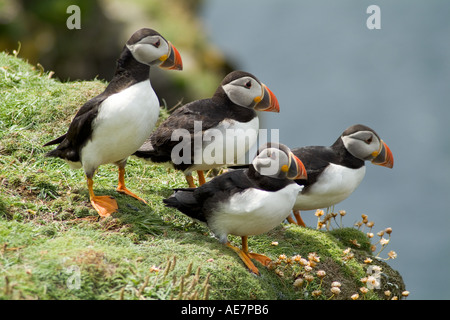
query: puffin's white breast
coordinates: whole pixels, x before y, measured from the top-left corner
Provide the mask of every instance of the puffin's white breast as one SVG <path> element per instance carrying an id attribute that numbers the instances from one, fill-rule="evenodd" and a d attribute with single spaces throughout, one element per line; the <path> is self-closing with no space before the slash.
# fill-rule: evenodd
<path id="1" fill-rule="evenodd" d="M 241 122 L 230 119 L 226 119 L 222 121 L 215 127 L 207 130 L 203 133 L 201 145 L 194 140 L 194 157 L 193 161 L 195 165 L 190 169 L 191 171 L 198 170 L 207 170 L 218 166 L 236 164 L 245 157 L 248 150 L 257 142 L 259 126 L 259 119 L 257 116 L 249 122 Z"/>
<path id="2" fill-rule="evenodd" d="M 267 232 L 278 225 L 289 215 L 298 193 L 302 190 L 302 186 L 295 184 L 291 184 L 278 191 L 272 192 L 251 188 L 234 195 L 227 201 L 220 205 L 208 222 L 210 229 L 219 237 L 222 242 L 226 240 L 226 235 L 231 234 L 239 236 L 256 235 Z"/>
<path id="3" fill-rule="evenodd" d="M 82 150 L 81 157 L 84 167 L 96 167 L 102 164 L 113 163 L 124 159 L 136 151 L 145 141 L 149 136 L 155 125 L 159 115 L 159 101 L 151 85 L 149 79 L 136 84 L 118 93 L 112 95 L 105 100 L 100 107 L 98 114 L 93 124 L 93 131 L 92 138 Z"/>
<path id="4" fill-rule="evenodd" d="M 298 195 L 294 206 L 294 210 L 310 210 L 326 208 L 336 204 L 344 200 L 358 187 L 365 175 L 365 165 L 358 169 L 353 169 L 331 163 L 324 171 L 313 185 Z"/>

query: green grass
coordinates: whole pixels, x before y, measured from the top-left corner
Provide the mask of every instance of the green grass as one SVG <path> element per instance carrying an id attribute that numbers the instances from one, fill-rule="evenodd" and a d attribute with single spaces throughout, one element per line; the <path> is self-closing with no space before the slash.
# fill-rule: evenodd
<path id="1" fill-rule="evenodd" d="M 89 203 L 85 178 L 82 170 L 72 171 L 62 160 L 43 157 L 52 148 L 42 148 L 43 144 L 65 132 L 74 114 L 83 103 L 103 90 L 106 84 L 100 81 L 62 83 L 49 78 L 48 74 L 11 55 L 0 53 L 0 299 L 261 299 L 327 299 L 331 297 L 330 288 L 332 280 L 342 282 L 341 294 L 332 298 L 347 299 L 363 285 L 360 281 L 367 269 L 362 260 L 371 255 L 369 238 L 354 228 L 338 228 L 329 232 L 289 225 L 281 225 L 267 234 L 248 238 L 251 251 L 265 254 L 276 262 L 271 268 L 259 267 L 261 273 L 259 277 L 250 273 L 235 253 L 218 242 L 203 225 L 195 223 L 180 213 L 163 205 L 162 200 L 172 194 L 172 188 L 187 187 L 182 173 L 159 166 L 151 166 L 131 157 L 126 168 L 127 187 L 146 200 L 148 205 L 116 192 L 117 168 L 112 165 L 101 166 L 96 174 L 94 187 L 96 194 L 113 196 L 118 200 L 119 212 L 106 219 L 100 219 Z M 277 258 L 281 255 L 307 257 L 310 252 L 315 252 L 321 257 L 311 274 L 322 268 L 327 274 L 322 282 L 317 278 L 299 288 L 293 285 L 295 278 L 306 275 L 304 268 L 297 264 Z M 388 280 L 403 290 L 404 286 L 400 276 L 386 264 L 374 258 L 374 263 L 381 264 Z M 362 299 L 383 299 L 382 290 L 370 290 Z M 342 251 L 350 246 L 355 255 L 354 259 L 346 260 Z M 240 245 L 239 237 L 230 237 L 234 244 Z M 312 293 L 319 288 L 323 292 L 315 298 Z M 162 119 L 168 113 L 162 109 Z M 351 244 L 356 239 L 359 246 Z"/>

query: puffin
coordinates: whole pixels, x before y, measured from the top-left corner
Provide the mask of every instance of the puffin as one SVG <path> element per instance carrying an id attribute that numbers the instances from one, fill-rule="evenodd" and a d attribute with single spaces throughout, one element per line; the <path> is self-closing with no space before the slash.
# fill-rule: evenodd
<path id="1" fill-rule="evenodd" d="M 152 29 L 144 28 L 135 32 L 126 43 L 117 62 L 114 76 L 103 92 L 85 103 L 76 114 L 65 134 L 45 144 L 43 147 L 58 144 L 56 148 L 46 153 L 46 157 L 57 157 L 63 159 L 74 169 L 83 168 L 86 176 L 90 202 L 101 217 L 107 217 L 118 210 L 117 202 L 113 197 L 94 195 L 93 180 L 95 172 L 100 165 L 111 163 L 117 165 L 119 174 L 117 191 L 137 199 L 145 203 L 145 201 L 125 187 L 125 168 L 128 157 L 134 153 L 145 141 L 150 135 L 158 119 L 160 107 L 159 100 L 150 83 L 150 69 L 154 66 L 171 70 L 182 70 L 182 62 L 181 57 L 177 49 L 159 33 Z"/>
<path id="2" fill-rule="evenodd" d="M 309 146 L 292 149 L 292 153 L 301 159 L 305 166 L 308 178 L 295 180 L 295 182 L 304 187 L 296 199 L 293 209 L 293 216 L 289 216 L 287 220 L 291 223 L 305 226 L 299 210 L 311 210 L 331 207 L 349 197 L 356 189 L 364 178 L 366 169 L 365 162 L 370 161 L 374 164 L 393 169 L 394 159 L 391 150 L 374 130 L 362 124 L 356 124 L 347 128 L 331 146 Z"/>
<path id="3" fill-rule="evenodd" d="M 177 170 L 183 171 L 189 187 L 196 187 L 191 173 L 197 170 L 199 185 L 203 185 L 205 181 L 203 170 L 207 170 L 233 164 L 244 156 L 251 147 L 256 144 L 259 126 L 259 119 L 256 111 L 279 112 L 280 108 L 276 97 L 271 90 L 253 75 L 245 71 L 235 70 L 226 75 L 211 98 L 198 100 L 188 103 L 177 109 L 154 131 L 150 137 L 133 155 L 146 161 L 152 163 L 164 164 Z"/>
<path id="4" fill-rule="evenodd" d="M 301 160 L 292 153 L 286 145 L 270 142 L 259 148 L 255 157 L 247 168 L 229 171 L 215 177 L 199 187 L 174 189 L 174 193 L 168 198 L 163 200 L 165 205 L 176 209 L 195 220 L 205 223 L 220 242 L 235 251 L 250 271 L 259 275 L 259 270 L 250 259 L 258 261 L 266 266 L 270 263 L 271 259 L 261 254 L 249 252 L 247 240 L 248 236 L 266 233 L 284 221 L 290 213 L 298 194 L 304 187 L 296 183 L 294 179 L 307 179 L 306 170 Z M 234 247 L 228 240 L 228 234 L 242 237 L 242 248 Z"/>

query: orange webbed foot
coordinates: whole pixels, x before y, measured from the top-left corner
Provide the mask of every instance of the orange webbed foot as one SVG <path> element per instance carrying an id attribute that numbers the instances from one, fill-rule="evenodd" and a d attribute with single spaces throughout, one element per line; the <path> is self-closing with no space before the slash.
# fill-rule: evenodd
<path id="1" fill-rule="evenodd" d="M 116 190 L 116 191 L 120 193 L 125 194 L 134 198 L 146 204 L 148 203 L 146 201 L 135 194 L 125 187 L 125 169 L 121 167 L 119 167 L 119 175 L 118 186 Z"/>
<path id="2" fill-rule="evenodd" d="M 93 196 L 95 197 L 91 197 L 90 201 L 95 210 L 96 210 L 101 217 L 107 217 L 118 210 L 118 206 L 116 201 L 113 197 L 109 196 Z"/>
<path id="3" fill-rule="evenodd" d="M 124 186 L 121 186 L 119 185 L 116 190 L 116 191 L 120 193 L 125 194 L 134 198 L 146 204 L 148 203 L 143 199 L 138 196 L 132 192 Z"/>
<path id="4" fill-rule="evenodd" d="M 226 245 L 238 254 L 238 255 L 250 271 L 257 275 L 259 275 L 260 274 L 258 269 L 253 263 L 248 255 L 242 250 L 238 248 L 233 246 L 229 243 L 226 244 Z"/>

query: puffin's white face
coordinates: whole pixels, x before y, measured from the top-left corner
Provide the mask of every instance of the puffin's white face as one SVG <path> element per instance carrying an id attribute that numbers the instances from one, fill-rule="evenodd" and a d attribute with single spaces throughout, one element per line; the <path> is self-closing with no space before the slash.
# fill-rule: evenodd
<path id="1" fill-rule="evenodd" d="M 306 169 L 301 161 L 289 151 L 288 154 L 280 149 L 271 147 L 263 149 L 254 159 L 252 163 L 256 171 L 262 175 L 280 179 L 297 179 L 306 178 Z"/>
<path id="2" fill-rule="evenodd" d="M 354 133 L 347 136 L 342 137 L 343 142 L 347 150 L 354 156 L 362 160 L 373 160 L 379 153 L 383 146 L 381 141 L 373 132 L 369 131 L 359 131 Z"/>
<path id="3" fill-rule="evenodd" d="M 133 44 L 127 44 L 127 47 L 131 52 L 134 58 L 141 63 L 148 65 L 158 65 L 163 68 L 182 70 L 182 65 L 181 58 L 176 48 L 159 35 L 152 35 L 145 37 Z"/>
<path id="4" fill-rule="evenodd" d="M 239 78 L 223 86 L 224 91 L 232 102 L 240 106 L 247 107 L 252 107 L 261 100 L 264 94 L 264 90 L 260 83 L 253 78 L 248 76 L 244 76 L 246 77 Z"/>
<path id="5" fill-rule="evenodd" d="M 157 35 L 152 36 L 148 36 L 142 39 L 136 43 L 131 45 L 126 44 L 128 48 L 136 60 L 144 64 L 150 65 L 160 63 L 162 62 L 161 58 L 167 55 L 169 51 L 169 46 L 167 42 L 161 37 Z"/>
<path id="6" fill-rule="evenodd" d="M 378 135 L 371 129 L 363 125 L 355 125 L 346 129 L 340 138 L 348 152 L 355 157 L 364 161 L 366 160 L 370 161 L 374 164 L 391 168 L 393 168 L 394 160 L 391 150 L 384 141 L 380 139 Z"/>

